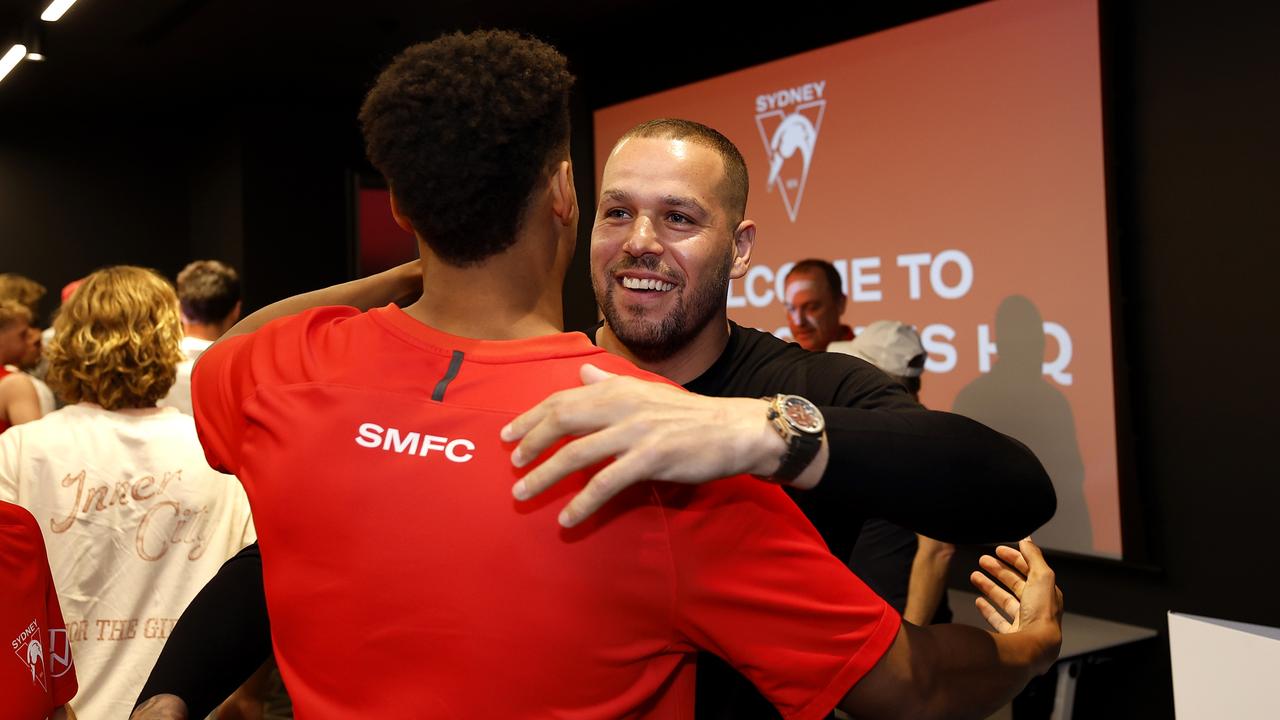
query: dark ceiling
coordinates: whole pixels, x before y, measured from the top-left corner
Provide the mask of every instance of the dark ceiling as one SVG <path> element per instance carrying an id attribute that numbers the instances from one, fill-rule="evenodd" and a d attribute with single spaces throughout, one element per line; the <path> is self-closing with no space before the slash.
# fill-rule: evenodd
<path id="1" fill-rule="evenodd" d="M 356 102 L 381 66 L 400 48 L 450 30 L 492 26 L 523 30 L 552 41 L 569 56 L 589 106 L 598 107 L 971 4 L 954 0 L 849 3 L 837 9 L 816 6 L 802 15 L 779 3 L 771 9 L 749 9 L 748 4 L 658 3 L 629 0 L 521 2 L 514 0 L 411 2 L 400 0 L 321 3 L 287 0 L 78 0 L 60 21 L 45 25 L 46 62 L 23 62 L 0 85 L 0 118 L 39 117 L 77 112 L 127 115 L 185 108 L 191 110 L 269 102 L 320 102 L 344 105 Z M 35 21 L 48 0 L 0 0 L 0 53 L 21 34 L 24 24 Z"/>

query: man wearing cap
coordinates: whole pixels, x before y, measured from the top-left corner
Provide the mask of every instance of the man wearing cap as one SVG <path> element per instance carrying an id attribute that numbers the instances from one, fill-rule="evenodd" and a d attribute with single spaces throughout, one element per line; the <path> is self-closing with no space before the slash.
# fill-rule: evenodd
<path id="1" fill-rule="evenodd" d="M 949 623 L 953 617 L 945 595 L 947 571 L 955 549 L 954 545 L 929 538 L 879 518 L 865 521 L 849 561 L 850 567 L 909 621 L 918 625 Z M 913 327 L 898 321 L 880 320 L 866 327 L 854 340 L 831 343 L 826 350 L 849 354 L 875 365 L 904 387 L 918 402 L 922 375 L 927 357 L 919 335 Z"/>

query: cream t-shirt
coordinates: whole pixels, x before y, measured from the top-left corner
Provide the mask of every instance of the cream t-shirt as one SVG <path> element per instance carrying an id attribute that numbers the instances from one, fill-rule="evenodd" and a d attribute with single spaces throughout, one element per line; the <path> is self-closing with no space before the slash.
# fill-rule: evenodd
<path id="1" fill-rule="evenodd" d="M 186 415 L 193 416 L 193 412 L 191 396 L 191 379 L 194 363 L 205 350 L 212 345 L 213 341 L 203 339 L 190 336 L 184 336 L 181 341 L 181 347 L 186 359 L 178 363 L 176 370 L 176 375 L 174 384 L 167 395 L 156 404 L 161 407 L 175 407 Z"/>
<path id="2" fill-rule="evenodd" d="M 191 418 L 172 408 L 109 411 L 88 402 L 69 406 L 0 434 L 0 498 L 26 507 L 40 523 L 76 664 L 80 689 L 70 705 L 82 720 L 127 718 L 175 620 L 226 559 L 256 538 L 245 493 L 235 477 L 219 473 L 208 467 Z"/>

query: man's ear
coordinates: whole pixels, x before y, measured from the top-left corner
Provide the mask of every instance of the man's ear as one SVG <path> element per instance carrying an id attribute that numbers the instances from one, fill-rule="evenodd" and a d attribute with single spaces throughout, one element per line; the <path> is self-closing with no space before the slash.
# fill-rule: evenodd
<path id="1" fill-rule="evenodd" d="M 404 230 L 412 235 L 416 235 L 414 228 L 409 220 L 401 211 L 398 204 L 394 190 L 389 192 L 391 213 L 397 224 Z"/>
<path id="2" fill-rule="evenodd" d="M 743 277 L 748 269 L 756 235 L 756 224 L 751 220 L 743 220 L 738 226 L 734 234 L 734 240 L 735 254 L 729 277 L 735 279 Z"/>
<path id="3" fill-rule="evenodd" d="M 572 163 L 566 160 L 560 162 L 550 180 L 552 197 L 552 211 L 564 226 L 572 223 L 576 217 L 577 205 L 576 191 L 573 179 Z"/>

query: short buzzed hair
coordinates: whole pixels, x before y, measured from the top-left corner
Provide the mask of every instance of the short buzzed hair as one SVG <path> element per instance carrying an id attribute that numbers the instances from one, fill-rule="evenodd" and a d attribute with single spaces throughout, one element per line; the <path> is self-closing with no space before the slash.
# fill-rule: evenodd
<path id="1" fill-rule="evenodd" d="M 177 291 L 183 315 L 189 321 L 204 324 L 217 324 L 223 322 L 231 313 L 241 298 L 241 287 L 238 273 L 230 266 L 215 260 L 198 260 L 188 264 L 177 276 Z"/>
<path id="2" fill-rule="evenodd" d="M 834 298 L 844 298 L 843 285 L 839 272 L 832 263 L 821 259 L 811 258 L 797 262 L 788 273 L 784 284 L 789 283 L 792 277 L 798 273 L 816 274 L 824 277 Z"/>
<path id="3" fill-rule="evenodd" d="M 726 191 L 727 207 L 734 225 L 740 223 L 745 216 L 749 187 L 749 177 L 745 160 L 736 146 L 726 137 L 715 129 L 697 122 L 683 119 L 661 118 L 641 123 L 624 133 L 618 142 L 634 137 L 683 140 L 706 147 L 714 151 L 721 157 L 726 177 Z"/>

